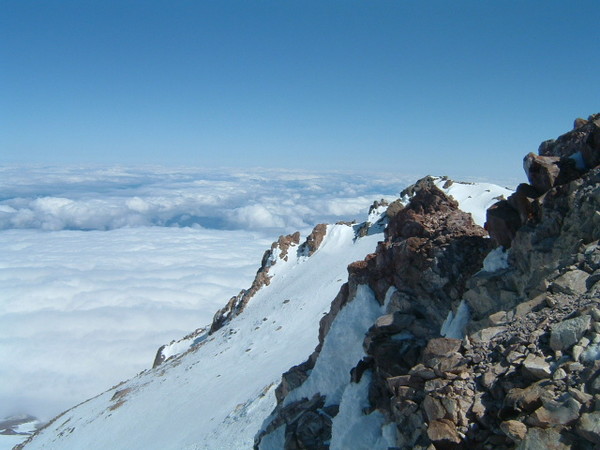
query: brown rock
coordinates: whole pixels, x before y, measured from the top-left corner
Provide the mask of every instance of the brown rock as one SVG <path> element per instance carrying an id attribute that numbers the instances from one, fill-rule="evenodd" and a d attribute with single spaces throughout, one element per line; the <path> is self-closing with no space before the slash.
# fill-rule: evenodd
<path id="1" fill-rule="evenodd" d="M 524 439 L 527 432 L 527 428 L 525 424 L 516 420 L 509 420 L 501 423 L 500 426 L 501 430 L 514 442 L 518 442 Z"/>
<path id="2" fill-rule="evenodd" d="M 561 158 L 552 156 L 538 156 L 533 153 L 529 153 L 523 160 L 523 164 L 525 172 L 531 185 L 541 194 L 551 189 L 555 184 L 560 172 L 558 164 Z"/>
<path id="3" fill-rule="evenodd" d="M 531 201 L 525 193 L 521 190 L 518 190 L 509 196 L 507 200 L 508 204 L 518 212 L 520 220 L 522 224 L 527 223 L 529 220 L 534 218 L 534 213 L 535 211 Z"/>
<path id="4" fill-rule="evenodd" d="M 428 436 L 431 441 L 437 444 L 459 444 L 461 440 L 458 434 L 455 426 L 451 421 L 442 419 L 430 422 L 427 431 Z"/>
<path id="5" fill-rule="evenodd" d="M 527 412 L 535 410 L 542 405 L 542 399 L 551 396 L 551 394 L 547 388 L 550 383 L 547 381 L 540 381 L 542 382 L 537 382 L 525 388 L 511 388 L 504 399 L 504 406 L 514 410 Z"/>
<path id="6" fill-rule="evenodd" d="M 319 224 L 314 227 L 311 233 L 307 237 L 306 242 L 302 245 L 306 252 L 308 256 L 311 256 L 320 246 L 327 231 L 327 224 Z"/>
<path id="7" fill-rule="evenodd" d="M 590 126 L 592 129 L 586 141 L 586 145 L 581 149 L 582 157 L 586 167 L 590 169 L 596 167 L 600 164 L 600 128 L 597 124 L 593 124 Z"/>
<path id="8" fill-rule="evenodd" d="M 488 232 L 490 236 L 497 244 L 505 248 L 509 248 L 515 236 L 516 232 L 522 224 L 520 217 L 519 212 L 514 208 L 506 200 L 502 200 L 489 207 L 486 213 L 486 221 L 485 228 Z"/>
<path id="9" fill-rule="evenodd" d="M 438 419 L 442 419 L 446 417 L 447 413 L 440 400 L 433 397 L 429 395 L 426 395 L 423 401 L 423 408 L 426 414 L 429 421 L 433 421 Z"/>
<path id="10" fill-rule="evenodd" d="M 454 355 L 461 349 L 462 341 L 458 339 L 446 338 L 436 338 L 429 341 L 423 353 L 423 358 L 426 359 L 435 356 L 449 357 Z"/>

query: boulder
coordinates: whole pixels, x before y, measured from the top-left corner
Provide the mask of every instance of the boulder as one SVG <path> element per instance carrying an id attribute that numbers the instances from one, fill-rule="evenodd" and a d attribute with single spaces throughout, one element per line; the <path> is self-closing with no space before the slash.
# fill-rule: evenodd
<path id="1" fill-rule="evenodd" d="M 582 414 L 580 419 L 576 426 L 576 430 L 579 435 L 592 443 L 600 445 L 600 410 L 595 412 Z"/>
<path id="2" fill-rule="evenodd" d="M 500 423 L 500 429 L 514 442 L 518 442 L 524 439 L 527 432 L 527 428 L 525 424 L 516 420 L 508 420 Z"/>
<path id="3" fill-rule="evenodd" d="M 594 123 L 591 127 L 591 131 L 587 138 L 585 146 L 581 149 L 582 158 L 587 168 L 592 168 L 597 167 L 600 163 L 600 127 Z"/>
<path id="4" fill-rule="evenodd" d="M 560 169 L 558 165 L 560 158 L 553 156 L 539 156 L 532 153 L 530 153 L 524 157 L 523 163 L 524 169 L 530 184 L 541 194 L 545 193 L 553 187 L 560 173 Z"/>
<path id="5" fill-rule="evenodd" d="M 456 427 L 451 421 L 443 419 L 431 421 L 427 429 L 427 435 L 434 444 L 448 445 L 449 444 L 459 444 L 461 440 L 457 432 Z"/>
<path id="6" fill-rule="evenodd" d="M 490 236 L 497 244 L 506 248 L 510 247 L 517 231 L 522 224 L 519 212 L 514 208 L 510 204 L 507 200 L 501 200 L 493 205 L 487 210 L 485 228 L 488 232 Z"/>
<path id="7" fill-rule="evenodd" d="M 565 401 L 561 402 L 551 400 L 543 401 L 543 406 L 534 411 L 530 416 L 527 421 L 529 425 L 541 427 L 545 428 L 558 425 L 567 425 L 576 421 L 579 417 L 579 412 L 581 408 L 581 404 L 570 396 Z"/>
<path id="8" fill-rule="evenodd" d="M 552 326 L 550 338 L 550 346 L 554 351 L 558 350 L 562 351 L 567 349 L 578 342 L 586 331 L 590 328 L 591 320 L 590 316 L 586 315 L 582 316 L 560 322 Z"/>
<path id="9" fill-rule="evenodd" d="M 534 428 L 530 428 L 525 437 L 516 447 L 517 450 L 566 450 L 571 448 L 569 444 L 564 443 L 560 433 L 551 428 L 547 429 Z"/>
<path id="10" fill-rule="evenodd" d="M 529 354 L 525 359 L 522 366 L 524 373 L 530 377 L 536 379 L 540 379 L 549 378 L 551 374 L 550 364 L 543 359 L 542 357 L 536 356 L 533 354 Z"/>
<path id="11" fill-rule="evenodd" d="M 582 270 L 576 269 L 565 273 L 552 282 L 551 288 L 554 293 L 562 293 L 571 295 L 584 294 L 587 290 L 587 286 L 586 282 L 590 274 Z"/>

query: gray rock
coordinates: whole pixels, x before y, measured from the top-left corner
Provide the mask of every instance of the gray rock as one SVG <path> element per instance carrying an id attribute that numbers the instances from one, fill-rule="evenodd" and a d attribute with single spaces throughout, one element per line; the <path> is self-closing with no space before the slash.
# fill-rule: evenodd
<path id="1" fill-rule="evenodd" d="M 550 429 L 530 428 L 527 433 L 524 440 L 519 443 L 516 448 L 518 450 L 566 450 L 570 448 L 570 446 L 562 442 L 560 433 L 551 428 Z"/>
<path id="2" fill-rule="evenodd" d="M 506 327 L 502 326 L 497 326 L 495 327 L 491 327 L 480 330 L 476 332 L 470 336 L 473 340 L 477 341 L 486 342 L 491 340 L 492 338 L 506 330 Z"/>
<path id="3" fill-rule="evenodd" d="M 535 426 L 546 427 L 561 425 L 567 425 L 575 421 L 579 418 L 579 412 L 581 408 L 581 403 L 570 397 L 563 402 L 551 401 L 553 400 L 544 401 L 544 405 L 536 410 L 534 412 L 528 419 L 528 424 Z"/>
<path id="4" fill-rule="evenodd" d="M 523 362 L 523 370 L 526 374 L 535 379 L 542 379 L 551 377 L 551 372 L 550 365 L 541 357 L 529 354 Z"/>
<path id="5" fill-rule="evenodd" d="M 600 444 L 600 412 L 593 412 L 591 413 L 586 413 L 582 414 L 580 419 L 577 425 L 576 430 L 579 435 L 587 440 L 596 444 Z"/>
<path id="6" fill-rule="evenodd" d="M 551 286 L 552 291 L 556 293 L 562 293 L 572 295 L 587 293 L 587 287 L 586 282 L 589 276 L 587 272 L 577 269 L 566 272 L 555 280 L 554 281 Z"/>
<path id="7" fill-rule="evenodd" d="M 589 315 L 584 315 L 555 324 L 552 328 L 550 339 L 550 345 L 553 350 L 563 350 L 567 349 L 579 341 L 583 335 L 589 328 L 591 324 L 591 319 Z"/>

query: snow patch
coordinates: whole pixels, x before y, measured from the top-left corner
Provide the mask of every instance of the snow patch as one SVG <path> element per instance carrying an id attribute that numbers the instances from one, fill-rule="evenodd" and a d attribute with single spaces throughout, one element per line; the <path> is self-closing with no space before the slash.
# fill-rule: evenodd
<path id="1" fill-rule="evenodd" d="M 495 272 L 499 270 L 506 269 L 509 267 L 508 259 L 509 251 L 500 246 L 490 251 L 486 257 L 483 262 L 483 270 L 487 272 Z"/>
<path id="2" fill-rule="evenodd" d="M 457 308 L 456 315 L 451 311 L 449 311 L 448 315 L 441 327 L 440 334 L 444 337 L 458 339 L 464 338 L 464 330 L 470 318 L 469 308 L 466 302 L 462 300 Z"/>
<path id="3" fill-rule="evenodd" d="M 332 419 L 332 435 L 330 449 L 335 450 L 351 449 L 362 450 L 370 450 L 387 449 L 396 446 L 395 427 L 384 427 L 385 417 L 378 411 L 366 415 L 362 412 L 370 406 L 368 394 L 372 376 L 370 371 L 366 371 L 363 375 L 359 383 L 350 383 L 344 391 L 341 400 L 338 414 Z"/>
<path id="4" fill-rule="evenodd" d="M 600 359 L 600 344 L 594 344 L 590 346 L 581 354 L 581 360 L 585 362 L 592 362 Z"/>
<path id="5" fill-rule="evenodd" d="M 364 357 L 363 343 L 365 335 L 374 322 L 383 312 L 373 293 L 367 285 L 359 285 L 355 297 L 337 315 L 324 341 L 322 349 L 315 365 L 307 380 L 299 388 L 289 393 L 284 402 L 284 406 L 304 398 L 311 398 L 316 392 L 327 396 L 326 405 L 334 405 L 339 404 L 344 389 L 349 381 L 349 372 Z"/>
<path id="6" fill-rule="evenodd" d="M 451 182 L 450 186 L 444 187 L 449 180 L 439 177 L 434 177 L 435 185 L 445 193 L 455 199 L 459 204 L 459 208 L 465 212 L 470 213 L 475 223 L 480 226 L 484 226 L 486 219 L 486 212 L 488 208 L 498 201 L 499 198 L 506 198 L 514 192 L 513 190 L 489 183 L 471 183 Z"/>
<path id="7" fill-rule="evenodd" d="M 576 168 L 579 170 L 586 170 L 586 168 L 587 168 L 582 155 L 580 151 L 576 152 L 568 157 L 572 159 L 575 161 Z"/>

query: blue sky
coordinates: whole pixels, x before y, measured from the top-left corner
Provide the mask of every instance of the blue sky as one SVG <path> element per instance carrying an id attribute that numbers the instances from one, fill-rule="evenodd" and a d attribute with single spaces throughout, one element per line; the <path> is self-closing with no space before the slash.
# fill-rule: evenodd
<path id="1" fill-rule="evenodd" d="M 521 157 L 536 150 L 540 142 L 569 130 L 573 118 L 598 112 L 600 60 L 597 55 L 600 15 L 596 2 L 366 1 L 92 1 L 2 0 L 0 8 L 0 164 L 179 164 L 199 166 L 257 166 L 392 171 L 402 173 L 428 173 L 498 178 L 521 177 Z"/>

